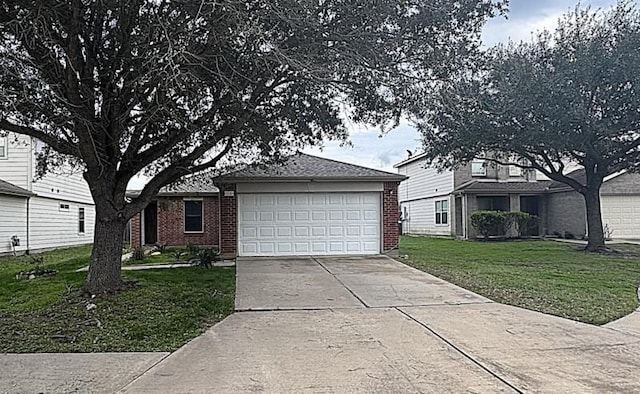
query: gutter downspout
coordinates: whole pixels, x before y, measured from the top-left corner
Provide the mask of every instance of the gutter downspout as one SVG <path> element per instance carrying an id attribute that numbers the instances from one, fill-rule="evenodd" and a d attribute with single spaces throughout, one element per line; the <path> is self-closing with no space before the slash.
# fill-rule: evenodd
<path id="1" fill-rule="evenodd" d="M 26 249 L 25 253 L 30 255 L 30 203 L 31 197 L 27 197 L 26 216 Z"/>

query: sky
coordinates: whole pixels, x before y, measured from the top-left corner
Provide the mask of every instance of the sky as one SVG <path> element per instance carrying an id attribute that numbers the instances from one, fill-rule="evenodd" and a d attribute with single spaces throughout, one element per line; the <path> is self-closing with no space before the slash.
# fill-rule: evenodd
<path id="1" fill-rule="evenodd" d="M 323 148 L 315 147 L 303 150 L 304 152 L 336 160 L 392 172 L 396 172 L 392 165 L 407 158 L 407 150 L 414 152 L 420 152 L 420 136 L 410 124 L 402 124 L 397 128 L 388 132 L 381 138 L 379 130 L 353 127 L 350 133 L 351 146 L 342 146 L 337 142 L 326 142 Z M 578 0 L 510 0 L 508 18 L 498 17 L 489 21 L 483 30 L 482 38 L 484 46 L 489 47 L 502 42 L 506 42 L 510 39 L 514 41 L 529 41 L 534 32 L 546 29 L 552 30 L 557 24 L 558 19 L 565 13 L 576 6 Z M 615 4 L 615 0 L 582 0 L 582 6 L 590 6 L 595 9 L 602 8 L 608 8 Z"/>
<path id="2" fill-rule="evenodd" d="M 333 141 L 325 142 L 324 146 L 308 148 L 303 151 L 315 155 L 349 163 L 391 172 L 396 172 L 393 165 L 407 158 L 407 149 L 415 153 L 420 151 L 420 136 L 410 124 L 404 123 L 395 129 L 387 132 L 381 137 L 379 129 L 367 129 L 357 125 L 349 125 L 351 146 L 341 146 L 341 143 Z M 532 38 L 532 34 L 543 29 L 553 30 L 561 16 L 576 6 L 578 0 L 510 0 L 509 10 L 507 18 L 500 16 L 491 20 L 485 25 L 482 35 L 483 46 L 489 47 L 501 42 L 516 41 L 528 41 Z M 609 8 L 615 4 L 615 0 L 581 0 L 582 7 L 590 6 L 595 9 L 602 8 Z M 140 188 L 144 186 L 145 180 L 141 178 L 136 178 L 130 183 L 129 188 Z"/>

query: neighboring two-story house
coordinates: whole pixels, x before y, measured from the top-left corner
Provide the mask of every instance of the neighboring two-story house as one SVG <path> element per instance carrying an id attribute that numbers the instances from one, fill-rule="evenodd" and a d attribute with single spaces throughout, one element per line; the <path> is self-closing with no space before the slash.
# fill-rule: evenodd
<path id="1" fill-rule="evenodd" d="M 440 170 L 428 167 L 424 155 L 415 155 L 395 165 L 399 174 L 409 177 L 399 185 L 399 199 L 401 212 L 403 233 L 434 235 L 454 235 L 466 238 L 475 237 L 475 232 L 471 225 L 471 216 L 475 211 L 483 210 L 522 211 L 538 216 L 545 210 L 543 195 L 550 182 L 546 181 L 537 181 L 535 171 L 524 170 L 516 166 L 503 166 L 481 160 L 476 160 L 455 170 Z M 539 232 L 543 232 L 545 224 L 541 220 Z"/>
<path id="2" fill-rule="evenodd" d="M 538 226 L 531 235 L 564 234 L 569 233 L 580 239 L 586 235 L 586 212 L 583 197 L 564 184 L 538 179 L 535 171 L 522 169 L 516 166 L 508 166 L 477 160 L 455 170 L 440 171 L 428 166 L 424 155 L 415 155 L 395 165 L 399 174 L 409 177 L 399 185 L 398 195 L 401 213 L 403 234 L 452 235 L 464 238 L 472 238 L 477 235 L 471 224 L 471 214 L 481 210 L 522 211 L 538 216 Z M 603 222 L 613 238 L 640 239 L 640 174 L 618 173 L 606 178 L 601 190 Z M 569 175 L 583 182 L 584 171 L 576 170 Z"/>
<path id="3" fill-rule="evenodd" d="M 36 179 L 36 152 L 44 145 L 35 139 L 27 136 L 10 134 L 0 138 L 0 213 L 3 218 L 0 222 L 0 255 L 15 251 L 21 253 L 28 251 L 74 246 L 93 242 L 95 207 L 87 184 L 80 173 L 62 169 L 46 175 L 41 179 Z"/>

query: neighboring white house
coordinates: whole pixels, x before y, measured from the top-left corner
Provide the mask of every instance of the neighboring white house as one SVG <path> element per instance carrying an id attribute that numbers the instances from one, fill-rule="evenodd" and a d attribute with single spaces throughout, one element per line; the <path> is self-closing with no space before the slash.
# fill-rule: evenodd
<path id="1" fill-rule="evenodd" d="M 402 229 L 403 233 L 427 235 L 452 235 L 451 219 L 449 214 L 452 202 L 452 193 L 454 189 L 454 172 L 450 170 L 439 171 L 425 166 L 425 162 L 422 155 L 417 155 L 393 166 L 398 169 L 398 174 L 409 177 L 405 181 L 401 182 L 398 189 L 398 198 L 401 211 Z"/>
<path id="2" fill-rule="evenodd" d="M 36 159 L 37 150 L 42 146 L 37 140 L 26 136 L 10 134 L 0 138 L 0 200 L 0 212 L 3 216 L 0 226 L 0 255 L 13 251 L 12 243 L 19 243 L 14 249 L 19 252 L 72 246 L 93 243 L 95 208 L 88 186 L 79 172 L 64 171 L 62 168 L 47 175 L 41 179 L 35 179 Z"/>

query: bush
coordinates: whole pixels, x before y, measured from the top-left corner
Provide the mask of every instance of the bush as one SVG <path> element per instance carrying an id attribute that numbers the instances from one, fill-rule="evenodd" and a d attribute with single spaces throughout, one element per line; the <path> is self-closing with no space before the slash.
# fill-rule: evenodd
<path id="1" fill-rule="evenodd" d="M 472 214 L 471 219 L 471 224 L 476 231 L 486 239 L 490 236 L 505 236 L 510 228 L 514 229 L 518 237 L 531 234 L 532 230 L 538 225 L 538 218 L 525 212 L 479 211 Z"/>
<path id="2" fill-rule="evenodd" d="M 515 212 L 509 212 L 505 213 L 506 219 L 506 229 L 513 228 L 518 236 L 523 236 L 530 235 L 535 228 L 538 224 L 538 218 L 534 215 L 524 212 L 517 211 Z"/>
<path id="3" fill-rule="evenodd" d="M 145 254 L 145 250 L 142 248 L 135 248 L 132 254 L 131 260 L 137 261 L 141 261 L 144 260 Z"/>
<path id="4" fill-rule="evenodd" d="M 501 236 L 506 234 L 506 216 L 504 212 L 496 211 L 479 211 L 471 214 L 471 224 L 476 231 L 486 238 L 490 236 Z"/>

